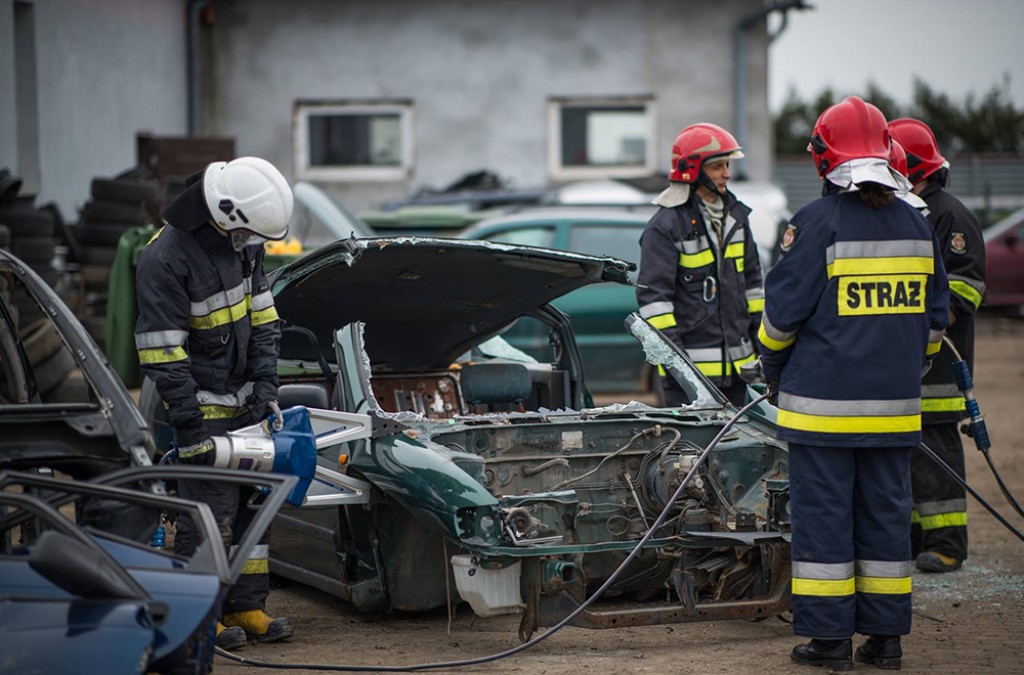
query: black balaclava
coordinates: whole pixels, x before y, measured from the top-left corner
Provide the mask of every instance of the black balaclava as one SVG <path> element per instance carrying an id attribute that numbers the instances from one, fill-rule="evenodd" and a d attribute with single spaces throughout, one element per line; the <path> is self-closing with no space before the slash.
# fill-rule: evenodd
<path id="1" fill-rule="evenodd" d="M 162 212 L 162 218 L 170 225 L 178 229 L 186 231 L 192 231 L 209 222 L 211 217 L 204 198 L 202 177 L 204 172 L 200 171 L 193 174 L 186 179 L 185 183 L 186 187 Z"/>

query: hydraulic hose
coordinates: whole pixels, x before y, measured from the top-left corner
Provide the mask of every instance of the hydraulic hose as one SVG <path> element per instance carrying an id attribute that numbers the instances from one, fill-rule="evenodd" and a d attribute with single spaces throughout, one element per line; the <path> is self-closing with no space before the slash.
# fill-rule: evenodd
<path id="1" fill-rule="evenodd" d="M 967 483 L 956 471 L 945 462 L 932 450 L 927 445 L 922 442 L 918 447 L 923 451 L 960 485 L 969 493 L 1002 524 L 1012 533 L 1024 542 L 1024 534 L 1017 530 L 971 487 Z"/>
<path id="2" fill-rule="evenodd" d="M 252 660 L 237 656 L 220 648 L 214 648 L 217 654 L 240 664 L 264 668 L 299 670 L 354 672 L 408 672 L 455 668 L 482 664 L 513 656 L 533 647 L 567 625 L 602 596 L 621 575 L 629 564 L 638 556 L 643 547 L 653 536 L 655 531 L 663 525 L 676 501 L 682 494 L 708 455 L 718 444 L 739 418 L 769 396 L 766 392 L 745 405 L 726 421 L 722 428 L 704 449 L 674 492 L 657 518 L 629 554 L 602 585 L 588 598 L 573 611 L 549 629 L 526 642 L 496 654 L 464 660 L 404 666 L 385 666 L 298 664 L 283 664 Z"/>
<path id="3" fill-rule="evenodd" d="M 978 450 L 983 454 L 990 469 L 1003 495 L 1019 516 L 1024 517 L 1024 512 L 1018 502 L 1009 490 L 994 465 L 988 452 L 991 448 L 991 443 L 984 417 L 981 413 L 980 406 L 973 393 L 973 380 L 966 362 L 960 354 L 952 341 L 948 336 L 944 336 L 943 340 L 953 353 L 955 359 L 951 366 L 958 389 L 964 397 L 965 405 L 970 421 L 965 427 L 967 434 L 973 439 Z"/>

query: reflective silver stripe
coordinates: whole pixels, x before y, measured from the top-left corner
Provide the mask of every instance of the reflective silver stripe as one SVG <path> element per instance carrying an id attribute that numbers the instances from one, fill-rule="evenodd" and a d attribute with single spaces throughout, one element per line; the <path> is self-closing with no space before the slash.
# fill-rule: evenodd
<path id="1" fill-rule="evenodd" d="M 216 394 L 212 392 L 204 390 L 200 390 L 197 394 L 197 401 L 202 405 L 217 405 L 227 407 L 240 407 L 244 405 L 247 398 L 253 393 L 254 387 L 254 382 L 247 382 L 234 394 Z"/>
<path id="2" fill-rule="evenodd" d="M 167 330 L 165 331 L 155 331 L 135 334 L 135 342 L 137 349 L 151 349 L 158 348 L 183 346 L 188 336 L 188 332 L 179 330 Z"/>
<path id="3" fill-rule="evenodd" d="M 668 314 L 673 312 L 673 303 L 669 301 L 660 301 L 647 304 L 639 308 L 639 313 L 642 318 L 646 319 L 663 314 Z"/>
<path id="4" fill-rule="evenodd" d="M 267 559 L 269 556 L 269 544 L 257 544 L 252 549 L 250 553 L 246 558 L 250 560 L 256 560 Z M 229 550 L 229 555 L 233 556 L 238 552 L 238 545 L 232 545 Z"/>
<path id="5" fill-rule="evenodd" d="M 818 399 L 794 395 L 783 392 L 779 396 L 779 407 L 789 411 L 812 415 L 842 417 L 877 416 L 900 416 L 920 413 L 920 399 L 882 400 L 834 400 Z"/>
<path id="6" fill-rule="evenodd" d="M 855 574 L 855 566 L 853 561 L 842 563 L 821 563 L 792 561 L 792 576 L 796 578 L 824 580 L 843 580 L 852 578 Z"/>
<path id="7" fill-rule="evenodd" d="M 748 301 L 754 299 L 761 299 L 765 297 L 765 292 L 763 287 L 753 287 L 755 288 L 750 288 L 745 291 L 745 296 Z"/>
<path id="8" fill-rule="evenodd" d="M 766 313 L 762 318 L 762 326 L 766 334 L 773 340 L 780 342 L 785 342 L 792 339 L 796 336 L 797 332 L 796 330 L 788 332 L 779 330 L 772 325 Z"/>
<path id="9" fill-rule="evenodd" d="M 930 330 L 928 340 L 929 343 L 935 343 L 941 341 L 945 331 L 941 330 Z"/>
<path id="10" fill-rule="evenodd" d="M 916 504 L 914 508 L 922 516 L 927 516 L 951 513 L 965 512 L 967 509 L 966 499 L 951 499 L 947 500 Z"/>
<path id="11" fill-rule="evenodd" d="M 966 277 L 961 275 L 949 274 L 948 278 L 950 282 L 957 281 L 967 284 L 976 290 L 980 295 L 984 295 L 986 284 L 982 281 L 975 279 Z"/>
<path id="12" fill-rule="evenodd" d="M 743 228 L 738 228 L 732 232 L 729 238 L 726 242 L 726 244 L 740 242 L 741 243 L 745 241 L 744 232 Z M 726 232 L 730 231 L 736 222 L 735 218 L 730 215 L 727 215 L 723 229 Z"/>
<path id="13" fill-rule="evenodd" d="M 902 578 L 911 576 L 912 572 L 912 561 L 908 560 L 902 561 L 886 561 L 864 560 L 855 560 L 856 576 L 868 577 L 891 578 Z"/>
<path id="14" fill-rule="evenodd" d="M 722 351 L 719 346 L 714 348 L 686 349 L 685 351 L 688 357 L 694 362 L 711 362 L 715 361 L 720 362 L 722 359 Z"/>
<path id="15" fill-rule="evenodd" d="M 889 241 L 844 241 L 835 243 L 826 249 L 826 263 L 831 264 L 836 258 L 872 258 L 895 257 L 933 257 L 932 241 L 927 240 L 893 240 Z"/>
<path id="16" fill-rule="evenodd" d="M 251 309 L 254 311 L 259 311 L 274 306 L 274 301 L 273 296 L 270 291 L 266 291 L 253 296 L 251 302 Z"/>
<path id="17" fill-rule="evenodd" d="M 955 384 L 951 383 L 937 384 L 922 385 L 922 398 L 948 398 L 961 396 L 961 393 Z"/>
<path id="18" fill-rule="evenodd" d="M 251 293 L 251 277 L 246 277 L 241 284 L 225 291 L 218 292 L 200 301 L 190 303 L 190 312 L 192 316 L 205 316 L 217 310 L 235 305 L 244 300 L 246 295 Z"/>
<path id="19" fill-rule="evenodd" d="M 682 240 L 682 251 L 687 254 L 695 254 L 710 249 L 710 245 L 704 237 L 691 240 Z"/>
<path id="20" fill-rule="evenodd" d="M 749 345 L 742 345 L 728 348 L 728 353 L 730 360 L 735 361 L 745 359 L 753 354 L 753 346 L 748 344 Z"/>

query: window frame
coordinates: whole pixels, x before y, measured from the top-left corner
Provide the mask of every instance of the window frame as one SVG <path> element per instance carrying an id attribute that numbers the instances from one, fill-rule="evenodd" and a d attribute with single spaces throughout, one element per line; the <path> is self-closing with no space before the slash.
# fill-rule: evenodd
<path id="1" fill-rule="evenodd" d="M 607 97 L 550 97 L 547 106 L 548 149 L 548 174 L 552 180 L 581 180 L 617 177 L 641 177 L 656 172 L 658 166 L 655 143 L 657 127 L 657 113 L 654 95 L 641 95 L 637 96 Z M 646 135 L 644 149 L 645 163 L 641 165 L 568 166 L 562 163 L 562 137 L 561 114 L 564 107 L 619 108 L 625 106 L 643 106 L 646 119 Z"/>
<path id="2" fill-rule="evenodd" d="M 413 101 L 406 99 L 358 101 L 345 100 L 323 101 L 299 100 L 295 102 L 293 112 L 293 149 L 296 179 L 314 181 L 402 181 L 410 178 L 413 170 Z M 398 115 L 400 134 L 400 164 L 396 166 L 354 165 L 310 166 L 309 119 L 311 115 L 333 115 Z"/>

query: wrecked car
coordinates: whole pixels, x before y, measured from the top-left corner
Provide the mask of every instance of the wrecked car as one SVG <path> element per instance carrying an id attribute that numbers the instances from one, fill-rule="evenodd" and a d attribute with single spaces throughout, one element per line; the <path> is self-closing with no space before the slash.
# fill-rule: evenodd
<path id="1" fill-rule="evenodd" d="M 208 673 L 212 665 L 215 629 L 220 604 L 297 479 L 293 477 L 193 467 L 148 467 L 124 468 L 91 481 L 69 480 L 29 472 L 0 472 L 0 668 L 3 672 L 36 673 L 74 672 L 87 663 L 87 670 L 108 673 Z M 245 533 L 226 551 L 208 505 L 163 494 L 152 485 L 185 477 L 195 481 L 232 482 L 261 489 L 266 494 Z M 167 534 L 182 515 L 194 521 L 199 544 L 191 556 L 172 554 Z"/>
<path id="2" fill-rule="evenodd" d="M 282 507 L 271 534 L 271 571 L 340 597 L 362 612 L 425 611 L 466 601 L 480 617 L 521 612 L 520 636 L 525 640 L 541 626 L 552 626 L 586 601 L 627 558 L 665 508 L 669 515 L 600 600 L 572 620 L 573 625 L 596 628 L 777 615 L 789 605 L 787 454 L 763 411 L 737 420 L 678 498 L 673 495 L 706 446 L 736 412 L 680 351 L 636 315 L 625 317 L 624 329 L 641 343 L 648 359 L 678 379 L 692 402 L 680 408 L 660 409 L 634 401 L 594 407 L 568 317 L 549 303 L 586 285 L 608 282 L 628 284 L 632 264 L 617 259 L 480 241 L 404 237 L 335 241 L 274 272 L 271 290 L 284 325 L 279 364 L 281 407 L 300 405 L 366 415 L 373 423 L 368 436 L 320 449 L 319 467 L 346 476 L 349 490 L 315 481 L 302 508 Z M 503 342 L 501 333 L 525 316 L 548 327 L 548 357 L 533 358 Z"/>

